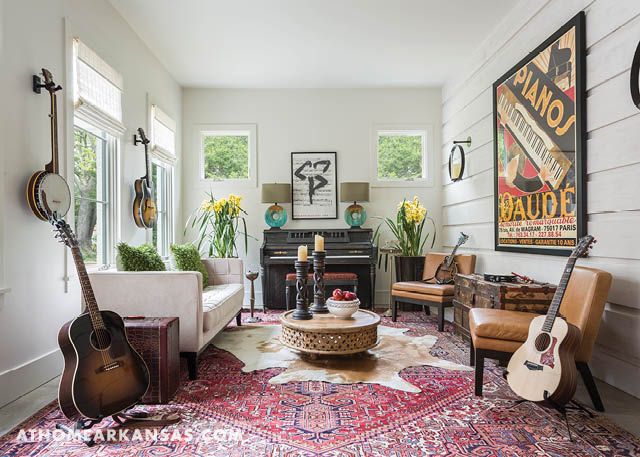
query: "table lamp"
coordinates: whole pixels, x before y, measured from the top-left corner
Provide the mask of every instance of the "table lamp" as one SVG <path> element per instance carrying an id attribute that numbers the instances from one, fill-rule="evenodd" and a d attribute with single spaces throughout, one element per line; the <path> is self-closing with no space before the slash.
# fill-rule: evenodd
<path id="1" fill-rule="evenodd" d="M 344 215 L 345 220 L 351 228 L 360 228 L 361 226 L 366 220 L 367 215 L 365 210 L 361 205 L 357 204 L 358 201 L 365 202 L 369 201 L 369 182 L 342 182 L 340 188 L 340 194 L 341 202 L 353 202 L 353 204 L 348 206 L 345 210 Z"/>
<path id="2" fill-rule="evenodd" d="M 277 203 L 287 203 L 291 202 L 291 185 L 286 183 L 268 183 L 262 184 L 261 193 L 261 203 L 273 203 L 266 211 L 264 216 L 266 224 L 273 229 L 279 229 L 287 222 L 287 213 L 285 209 Z"/>

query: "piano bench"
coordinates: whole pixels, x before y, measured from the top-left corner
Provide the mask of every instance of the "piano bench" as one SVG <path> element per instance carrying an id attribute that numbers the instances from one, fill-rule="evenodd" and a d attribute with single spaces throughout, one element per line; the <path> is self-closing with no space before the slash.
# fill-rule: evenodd
<path id="1" fill-rule="evenodd" d="M 325 287 L 330 286 L 347 286 L 352 287 L 353 292 L 357 294 L 358 282 L 358 278 L 357 274 L 349 272 L 325 272 L 324 279 Z M 291 289 L 294 289 L 296 285 L 296 273 L 288 273 L 285 278 L 286 290 L 286 309 L 288 310 L 293 306 L 292 299 Z M 308 287 L 313 288 L 313 273 L 308 273 Z M 329 294 L 325 289 L 325 296 L 331 295 Z"/>

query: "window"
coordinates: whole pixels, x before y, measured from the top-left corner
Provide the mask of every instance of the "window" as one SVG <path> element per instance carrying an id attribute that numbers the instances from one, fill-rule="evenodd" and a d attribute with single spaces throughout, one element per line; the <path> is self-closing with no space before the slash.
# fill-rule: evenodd
<path id="1" fill-rule="evenodd" d="M 201 176 L 203 180 L 242 182 L 256 184 L 256 178 L 255 166 L 256 160 L 256 125 L 251 125 L 239 126 L 212 126 L 200 132 L 201 170 Z"/>
<path id="2" fill-rule="evenodd" d="M 122 121 L 122 97 L 123 83 L 121 75 L 111 67 L 76 37 L 73 42 L 74 122 L 74 152 L 73 161 L 74 181 L 73 185 L 75 230 L 85 261 L 98 267 L 105 267 L 112 263 L 114 241 L 116 234 L 117 206 L 117 166 L 119 138 L 126 131 Z"/>
<path id="3" fill-rule="evenodd" d="M 105 265 L 110 264 L 110 252 L 112 228 L 110 223 L 112 211 L 112 189 L 110 178 L 113 160 L 115 156 L 115 139 L 103 131 L 98 130 L 83 121 L 76 119 L 74 130 L 74 179 L 73 183 L 74 201 L 74 213 L 75 231 L 83 256 L 88 264 Z"/>
<path id="4" fill-rule="evenodd" d="M 169 247 L 172 240 L 171 200 L 172 190 L 172 171 L 173 167 L 155 160 L 152 163 L 152 188 L 157 210 L 157 215 L 156 224 L 152 230 L 152 243 L 156 247 L 159 254 L 164 258 L 169 258 Z"/>
<path id="5" fill-rule="evenodd" d="M 429 136 L 426 127 L 394 127 L 388 128 L 380 126 L 374 128 L 373 149 L 373 181 L 380 186 L 413 186 L 430 184 L 428 152 L 427 144 Z"/>

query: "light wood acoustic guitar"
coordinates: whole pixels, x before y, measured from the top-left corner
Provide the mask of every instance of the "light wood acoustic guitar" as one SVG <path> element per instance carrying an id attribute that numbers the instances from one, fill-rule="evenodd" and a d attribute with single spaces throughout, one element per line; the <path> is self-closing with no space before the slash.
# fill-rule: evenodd
<path id="1" fill-rule="evenodd" d="M 577 386 L 577 371 L 575 363 L 575 354 L 581 342 L 581 331 L 558 315 L 560 306 L 577 259 L 586 255 L 596 241 L 591 235 L 581 238 L 569 257 L 553 299 L 546 316 L 540 316 L 533 319 L 530 325 L 527 340 L 511 357 L 507 370 L 507 381 L 512 390 L 523 399 L 536 402 L 548 400 L 557 405 L 563 405 L 572 399 Z"/>
<path id="2" fill-rule="evenodd" d="M 63 326 L 59 331 L 58 340 L 64 359 L 64 369 L 60 380 L 58 396 L 60 409 L 68 419 L 80 421 L 86 419 L 98 421 L 105 417 L 117 415 L 139 402 L 149 387 L 149 371 L 144 361 L 129 343 L 122 318 L 113 311 L 99 310 L 77 240 L 71 229 L 64 220 L 51 217 L 50 221 L 56 228 L 56 236 L 71 250 L 76 267 L 84 300 L 86 304 L 86 311 Z"/>
<path id="3" fill-rule="evenodd" d="M 44 79 L 44 84 L 38 75 L 33 76 L 33 91 L 40 94 L 42 87 L 49 92 L 51 105 L 50 110 L 51 160 L 44 169 L 36 172 L 32 175 L 27 184 L 26 195 L 29 206 L 35 216 L 44 221 L 48 221 L 50 216 L 64 217 L 70 208 L 71 200 L 70 191 L 66 181 L 59 173 L 57 115 L 57 98 L 56 93 L 63 88 L 54 82 L 52 75 L 48 70 L 43 68 L 42 72 Z"/>
<path id="4" fill-rule="evenodd" d="M 138 136 L 134 135 L 134 146 L 141 142 L 144 146 L 145 152 L 145 158 L 146 174 L 134 182 L 134 186 L 135 196 L 133 204 L 133 214 L 134 220 L 137 226 L 144 229 L 153 228 L 156 223 L 157 211 L 151 188 L 152 183 L 151 179 L 150 166 L 148 147 L 149 141 L 142 128 L 138 128 Z"/>
<path id="5" fill-rule="evenodd" d="M 469 236 L 460 231 L 460 236 L 456 245 L 453 249 L 450 255 L 447 256 L 437 268 L 433 278 L 437 284 L 452 284 L 458 271 L 457 262 L 456 264 L 455 257 L 456 253 L 459 247 L 468 241 Z"/>

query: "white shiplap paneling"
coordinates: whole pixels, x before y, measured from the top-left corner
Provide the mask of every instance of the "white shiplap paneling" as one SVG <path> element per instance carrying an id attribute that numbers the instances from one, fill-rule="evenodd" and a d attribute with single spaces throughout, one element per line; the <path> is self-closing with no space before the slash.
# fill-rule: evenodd
<path id="1" fill-rule="evenodd" d="M 469 170 L 463 182 L 450 183 L 443 165 L 443 219 L 442 240 L 444 247 L 453 246 L 461 230 L 472 235 L 463 250 L 478 254 L 478 270 L 502 273 L 517 271 L 543 280 L 557 282 L 566 259 L 559 257 L 495 252 L 493 235 L 492 102 L 492 83 L 582 8 L 586 11 L 587 49 L 587 110 L 588 230 L 600 240 L 590 258 L 581 260 L 581 264 L 609 271 L 614 277 L 592 368 L 597 376 L 639 397 L 640 386 L 630 380 L 640 375 L 640 263 L 640 186 L 637 181 L 640 174 L 640 117 L 629 96 L 629 71 L 634 50 L 640 38 L 640 0 L 551 0 L 533 2 L 521 2 L 469 60 L 467 74 L 462 73 L 443 88 L 443 131 L 442 160 L 446 163 L 452 140 L 471 135 L 474 145 L 469 154 Z"/>

